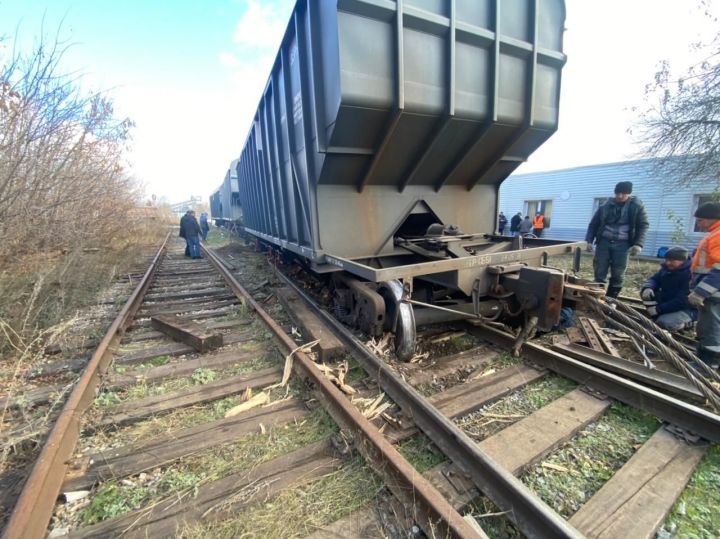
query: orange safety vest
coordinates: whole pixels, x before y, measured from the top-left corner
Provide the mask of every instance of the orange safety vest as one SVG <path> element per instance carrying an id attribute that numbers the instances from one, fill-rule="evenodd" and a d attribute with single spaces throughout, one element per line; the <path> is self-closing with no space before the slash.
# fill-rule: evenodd
<path id="1" fill-rule="evenodd" d="M 708 235 L 700 241 L 692 261 L 691 269 L 694 274 L 708 274 L 712 269 L 720 270 L 720 220 L 710 227 Z"/>
<path id="2" fill-rule="evenodd" d="M 540 229 L 544 228 L 544 216 L 542 214 L 535 216 L 533 219 L 533 228 Z"/>

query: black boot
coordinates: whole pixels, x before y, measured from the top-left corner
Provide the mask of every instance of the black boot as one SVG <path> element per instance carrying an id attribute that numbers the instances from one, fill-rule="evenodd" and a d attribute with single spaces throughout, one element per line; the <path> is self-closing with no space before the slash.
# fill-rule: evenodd
<path id="1" fill-rule="evenodd" d="M 708 349 L 703 346 L 699 345 L 697 350 L 697 354 L 700 360 L 709 366 L 714 369 L 718 369 L 720 366 L 720 353 L 715 352 Z"/>
<path id="2" fill-rule="evenodd" d="M 613 286 L 609 286 L 607 290 L 606 295 L 607 297 L 616 298 L 618 297 L 622 289 L 622 287 Z"/>

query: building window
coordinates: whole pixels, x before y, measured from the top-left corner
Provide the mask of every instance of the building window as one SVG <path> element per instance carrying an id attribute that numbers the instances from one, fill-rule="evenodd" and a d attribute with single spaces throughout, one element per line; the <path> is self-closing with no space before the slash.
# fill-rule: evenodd
<path id="1" fill-rule="evenodd" d="M 593 199 L 593 206 L 592 215 L 594 216 L 598 209 L 603 205 L 609 200 L 609 197 L 597 197 Z"/>
<path id="2" fill-rule="evenodd" d="M 694 214 L 698 207 L 703 204 L 709 202 L 718 202 L 718 194 L 699 194 L 694 196 L 693 205 L 690 217 L 693 232 L 703 232 L 697 227 L 697 222 L 694 217 Z"/>
<path id="3" fill-rule="evenodd" d="M 532 201 L 525 201 L 525 214 L 531 218 L 538 212 L 544 215 L 544 228 L 550 228 L 550 226 L 552 215 L 552 200 L 534 200 Z"/>

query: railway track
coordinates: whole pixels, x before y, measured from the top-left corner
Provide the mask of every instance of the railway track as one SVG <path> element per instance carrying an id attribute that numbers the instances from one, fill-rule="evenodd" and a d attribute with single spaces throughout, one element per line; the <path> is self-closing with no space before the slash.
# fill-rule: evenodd
<path id="1" fill-rule="evenodd" d="M 184 526 L 218 521 L 291 487 L 312 482 L 345 466 L 350 447 L 359 452 L 394 496 L 391 503 L 400 517 L 394 529 L 417 522 L 428 535 L 475 537 L 485 534 L 474 520 L 461 518 L 459 511 L 483 495 L 496 505 L 515 533 L 543 537 L 650 537 L 656 531 L 707 449 L 707 441 L 720 439 L 720 418 L 699 407 L 613 373 L 537 344 L 526 345 L 523 363 L 507 360 L 511 337 L 493 329 L 468 326 L 462 329 L 474 339 L 473 345 L 451 354 L 435 353 L 417 363 L 389 363 L 323 311 L 304 290 L 278 273 L 282 286 L 274 286 L 272 273 L 261 286 L 243 288 L 239 281 L 257 269 L 257 257 L 223 259 L 206 250 L 206 260 L 189 261 L 174 248 L 159 257 L 103 341 L 109 349 L 99 349 L 81 379 L 55 429 L 68 427 L 54 446 L 52 435 L 5 531 L 5 537 L 42 537 L 53 514 L 55 531 L 72 537 L 171 536 Z M 203 454 L 276 426 L 299 424 L 314 413 L 306 405 L 307 399 L 319 401 L 342 430 L 344 438 L 334 433 L 241 470 L 223 469 L 220 476 L 196 477 L 193 485 L 114 518 L 71 529 L 63 528 L 64 508 L 96 498 L 105 483 L 150 481 Z M 557 512 L 518 478 L 609 414 L 617 401 L 645 410 L 688 432 L 700 433 L 701 439 L 659 426 L 613 476 L 570 517 Z M 225 348 L 201 354 L 150 329 L 150 316 L 183 315 L 224 334 Z M 495 405 L 547 381 L 553 371 L 578 384 L 522 414 L 494 414 Z M 187 419 L 188 410 L 228 409 L 249 386 L 266 395 L 271 403 L 226 417 L 214 415 L 211 421 L 195 419 L 193 425 L 175 429 L 161 418 Z M 378 509 L 367 506 L 315 532 L 316 537 L 356 536 L 388 525 L 378 520 Z M 394 448 L 414 437 L 439 448 L 444 460 L 419 474 Z M 311 356 L 287 335 L 289 328 L 277 323 L 263 307 L 277 296 L 303 335 L 301 343 L 320 338 Z M 285 396 L 287 389 L 275 387 L 282 379 L 283 358 L 291 349 L 295 374 L 312 390 Z M 346 383 L 341 370 L 333 370 L 344 358 L 361 365 L 367 375 Z M 506 427 L 476 431 L 477 419 Z M 259 323 L 272 331 L 282 353 L 272 352 L 271 338 Z M 363 415 L 358 407 L 373 400 L 376 413 Z M 102 391 L 93 404 L 92 392 L 102 379 Z M 86 394 L 72 400 L 87 379 Z M 192 382 L 219 372 L 218 379 Z M 55 505 L 60 492 L 68 502 Z M 164 391 L 153 396 L 153 386 Z M 81 421 L 82 408 L 90 409 Z"/>
<path id="2" fill-rule="evenodd" d="M 591 537 L 653 537 L 707 448 L 702 439 L 715 443 L 720 440 L 720 417 L 696 405 L 703 397 L 680 377 L 669 377 L 663 372 L 639 373 L 618 364 L 597 364 L 599 354 L 570 347 L 567 354 L 532 342 L 525 345 L 522 356 L 534 367 L 509 367 L 477 381 L 471 379 L 429 398 L 436 410 L 426 412 L 422 402 L 410 396 L 401 379 L 388 373 L 388 368 L 361 342 L 320 308 L 309 295 L 295 286 L 295 291 L 330 325 L 367 372 L 379 372 L 379 383 L 407 415 L 414 417 L 417 425 L 454 463 L 438 473 L 465 478 L 465 493 L 459 493 L 455 485 L 444 484 L 441 489 L 460 508 L 479 492 L 484 493 L 512 519 L 514 524 L 528 536 L 543 535 L 543 530 L 534 527 L 537 519 L 551 519 L 558 516 L 549 507 L 521 505 L 528 494 L 510 482 L 501 487 L 503 476 L 494 474 L 503 469 L 517 476 L 604 415 L 615 400 L 656 416 L 663 424 L 633 457 L 569 520 L 572 530 L 557 529 L 547 536 L 576 533 Z M 503 389 L 511 392 L 540 379 L 549 370 L 577 383 L 577 388 L 480 443 L 481 450 L 463 443 L 466 432 L 458 426 L 464 416 L 504 395 L 486 390 L 500 379 Z M 498 353 L 510 350 L 515 337 L 490 327 L 470 326 L 468 331 L 493 346 Z M 436 411 L 455 422 L 439 428 L 422 415 Z M 476 373 L 478 365 L 470 360 L 474 353 L 470 349 L 455 367 L 471 365 Z M 434 358 L 433 365 L 456 362 L 458 358 Z M 657 488 L 665 490 L 662 497 L 657 495 Z M 294 286 L 291 280 L 284 278 L 285 284 Z"/>
<path id="3" fill-rule="evenodd" d="M 376 467 L 390 489 L 419 511 L 413 518 L 430 533 L 475 538 L 475 530 L 421 477 L 379 432 L 321 372 L 284 331 L 229 274 L 211 253 L 206 252 L 206 260 L 185 260 L 179 248 L 163 246 L 98 347 L 68 399 L 38 459 L 4 531 L 4 537 L 42 537 L 53 518 L 53 536 L 85 537 L 130 536 L 174 536 L 180 527 L 196 522 L 217 520 L 249 502 L 244 498 L 250 490 L 249 500 L 270 497 L 292 484 L 309 482 L 341 468 L 343 461 L 329 436 L 246 470 L 225 469 L 215 478 L 192 477 L 188 489 L 116 517 L 86 526 L 63 527 L 67 506 L 87 498 L 91 509 L 106 484 L 133 483 L 165 472 L 171 464 L 237 440 L 251 433 L 304 420 L 311 413 L 299 399 L 275 398 L 268 406 L 248 409 L 246 413 L 234 407 L 212 421 L 195 420 L 192 426 L 172 430 L 163 417 L 181 415 L 183 410 L 196 410 L 255 388 L 269 391 L 282 380 L 282 356 L 272 353 L 271 336 L 265 330 L 253 335 L 251 326 L 262 320 L 292 356 L 298 373 L 312 382 L 314 396 L 353 439 L 364 457 Z M 203 348 L 216 333 L 220 329 L 224 345 L 219 351 L 207 351 Z M 170 318 L 171 331 L 154 329 Z M 164 334 L 176 336 L 184 329 L 182 342 L 174 342 Z M 59 494 L 66 503 L 55 506 Z M 211 372 L 220 373 L 217 379 L 209 378 Z M 201 328 L 190 323 L 205 321 Z M 98 509 L 109 500 L 99 500 Z"/>

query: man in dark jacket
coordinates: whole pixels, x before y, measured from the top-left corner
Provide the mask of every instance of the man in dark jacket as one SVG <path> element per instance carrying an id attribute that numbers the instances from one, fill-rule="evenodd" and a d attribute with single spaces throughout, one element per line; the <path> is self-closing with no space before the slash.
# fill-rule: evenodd
<path id="1" fill-rule="evenodd" d="M 500 212 L 498 219 L 498 229 L 499 235 L 503 235 L 504 234 L 504 230 L 506 226 L 508 221 L 506 217 L 503 212 Z"/>
<path id="2" fill-rule="evenodd" d="M 209 232 L 210 226 L 209 228 L 208 216 L 207 212 L 201 212 L 200 222 L 201 234 L 203 241 L 207 241 L 207 236 Z"/>
<path id="3" fill-rule="evenodd" d="M 624 181 L 618 183 L 615 188 L 615 196 L 597 210 L 588 227 L 586 238 L 588 252 L 593 250 L 593 242 L 596 242 L 596 253 L 593 261 L 595 281 L 604 283 L 609 269 L 610 276 L 606 295 L 617 298 L 621 290 L 629 255 L 637 256 L 641 252 L 649 225 L 647 215 L 642 202 L 635 197 L 629 196 L 632 192 L 632 182 Z"/>
<path id="4" fill-rule="evenodd" d="M 659 326 L 671 331 L 679 330 L 692 324 L 697 318 L 697 310 L 690 305 L 687 298 L 690 292 L 691 272 L 691 263 L 688 257 L 688 251 L 681 247 L 673 247 L 666 252 L 665 261 L 661 266 L 660 270 L 647 280 L 641 288 L 641 296 L 649 314 Z"/>
<path id="5" fill-rule="evenodd" d="M 522 220 L 522 216 L 521 212 L 517 212 L 511 219 L 510 224 L 510 231 L 512 236 L 516 236 L 519 231 L 519 227 Z"/>
<path id="6" fill-rule="evenodd" d="M 190 217 L 191 210 L 187 210 L 185 214 L 181 217 L 179 227 L 180 225 L 179 237 L 180 237 L 186 240 L 186 246 L 184 256 L 191 257 L 190 251 L 190 247 L 189 243 L 187 239 L 187 222 Z"/>
<path id="7" fill-rule="evenodd" d="M 196 259 L 202 258 L 200 252 L 200 242 L 201 228 L 195 216 L 195 212 L 191 210 L 187 213 L 187 218 L 184 224 L 184 231 L 186 242 L 187 242 L 191 258 Z M 183 228 L 181 226 L 181 233 L 183 232 Z"/>
<path id="8" fill-rule="evenodd" d="M 526 215 L 519 225 L 518 230 L 519 235 L 523 235 L 531 233 L 532 229 L 532 221 L 531 221 L 529 216 Z"/>

